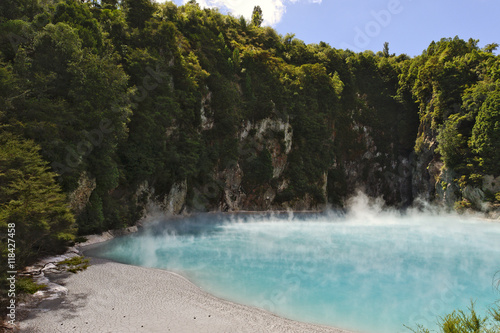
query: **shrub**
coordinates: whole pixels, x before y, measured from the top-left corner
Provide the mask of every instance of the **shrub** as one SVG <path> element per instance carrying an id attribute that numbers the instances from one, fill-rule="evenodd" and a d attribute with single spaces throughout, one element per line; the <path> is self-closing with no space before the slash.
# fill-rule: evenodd
<path id="1" fill-rule="evenodd" d="M 80 256 L 77 256 L 70 258 L 60 262 L 57 264 L 58 268 L 64 269 L 72 273 L 76 273 L 80 271 L 82 271 L 88 268 L 89 264 L 89 259 L 85 259 L 84 257 Z"/>
<path id="2" fill-rule="evenodd" d="M 41 284 L 43 285 L 36 284 L 31 277 L 21 277 L 16 280 L 16 289 L 18 293 L 22 293 L 33 294 L 37 292 L 39 290 L 43 289 L 47 287 L 47 285 Z"/>
<path id="3" fill-rule="evenodd" d="M 471 306 L 467 309 L 469 311 L 457 310 L 438 320 L 439 328 L 438 332 L 447 333 L 498 333 L 500 328 L 500 307 L 497 309 L 490 309 L 491 318 L 487 317 L 481 318 L 475 311 L 473 302 L 471 302 Z M 409 330 L 415 333 L 430 333 L 430 330 L 419 325 L 416 330 L 408 327 Z"/>

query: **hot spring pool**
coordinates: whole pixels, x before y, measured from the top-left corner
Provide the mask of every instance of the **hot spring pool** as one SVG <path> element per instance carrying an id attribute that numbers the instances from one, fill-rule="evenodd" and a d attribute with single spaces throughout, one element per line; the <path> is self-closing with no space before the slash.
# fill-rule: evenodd
<path id="1" fill-rule="evenodd" d="M 495 277 L 500 268 L 500 224 L 451 216 L 439 216 L 424 214 L 402 216 L 394 213 L 354 214 L 343 216 L 334 214 L 256 215 L 225 215 L 207 214 L 184 219 L 165 220 L 149 224 L 140 233 L 113 240 L 86 252 L 86 254 L 135 265 L 160 268 L 180 273 L 204 290 L 225 299 L 266 309 L 282 316 L 300 321 L 323 324 L 369 333 L 409 332 L 403 325 L 414 327 L 418 323 L 430 328 L 435 327 L 437 318 L 459 308 L 466 309 L 474 299 L 477 309 L 481 314 L 499 298 L 500 294 L 494 286 Z"/>

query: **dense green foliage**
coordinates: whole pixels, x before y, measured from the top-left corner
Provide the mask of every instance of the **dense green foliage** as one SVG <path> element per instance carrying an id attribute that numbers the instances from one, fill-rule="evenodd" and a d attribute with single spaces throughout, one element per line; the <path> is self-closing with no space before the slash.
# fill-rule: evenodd
<path id="1" fill-rule="evenodd" d="M 43 254 L 64 250 L 67 243 L 73 239 L 73 228 L 74 219 L 66 202 L 66 197 L 61 193 L 60 188 L 55 181 L 55 174 L 48 171 L 47 162 L 43 161 L 39 153 L 39 148 L 32 141 L 20 140 L 4 132 L 0 137 L 0 204 L 2 208 L 0 212 L 0 226 L 2 230 L 2 243 L 7 243 L 7 234 L 15 234 L 16 256 L 17 267 L 21 267 Z M 2 247 L 2 261 L 6 256 L 7 247 Z M 13 230 L 6 233 L 6 229 Z"/>
<path id="2" fill-rule="evenodd" d="M 0 250 L 0 259 L 4 266 L 0 274 L 0 304 L 4 312 L 8 287 L 7 272 L 19 270 L 41 256 L 57 252 L 62 252 L 74 237 L 74 218 L 67 204 L 66 196 L 61 193 L 60 187 L 54 179 L 56 175 L 49 171 L 47 164 L 38 153 L 40 149 L 33 141 L 20 139 L 6 132 L 0 134 L 0 239 L 2 246 Z M 16 287 L 17 291 L 36 291 L 28 280 L 19 280 Z"/>
<path id="3" fill-rule="evenodd" d="M 421 122 L 420 139 L 430 132 L 436 132 L 439 145 L 438 150 L 447 166 L 464 175 L 479 173 L 500 174 L 498 149 L 500 148 L 498 121 L 499 75 L 498 69 L 499 63 L 498 56 L 491 54 L 491 46 L 480 51 L 475 40 L 464 41 L 456 38 L 442 40 L 438 43 L 432 43 L 422 56 L 414 60 L 415 64 L 407 71 L 406 85 L 410 86 L 420 105 L 420 114 Z M 416 142 L 423 144 L 421 140 Z"/>
<path id="4" fill-rule="evenodd" d="M 56 184 L 49 185 L 55 171 L 58 184 L 65 193 L 79 193 L 87 205 L 74 211 L 78 233 L 84 234 L 133 224 L 140 214 L 136 206 L 145 198 L 136 197 L 137 189 L 146 183 L 158 198 L 167 195 L 174 184 L 187 183 L 187 203 L 196 209 L 218 208 L 225 188 L 220 173 L 235 167 L 242 171 L 241 191 L 261 195 L 270 185 L 276 193 L 275 203 L 279 205 L 309 197 L 313 204 L 331 203 L 341 205 L 345 197 L 355 190 L 347 176 L 353 163 L 357 165 L 356 182 L 373 184 L 374 194 L 381 195 L 391 204 L 409 203 L 413 195 L 385 196 L 394 187 L 387 181 L 395 175 L 412 176 L 402 161 L 415 160 L 437 141 L 439 156 L 464 184 L 484 174 L 500 175 L 499 156 L 500 60 L 493 54 L 495 43 L 479 50 L 476 40 L 445 39 L 433 43 L 418 57 L 390 54 L 388 43 L 377 53 L 335 49 L 324 43 L 307 45 L 292 35 L 280 36 L 271 27 L 260 27 L 265 14 L 256 6 L 251 22 L 199 7 L 195 0 L 179 7 L 170 2 L 160 4 L 147 0 L 100 1 L 2 1 L 0 15 L 0 115 L 2 138 L 14 142 L 26 159 L 34 159 L 36 146 L 51 170 L 38 161 L 38 177 L 52 193 L 57 193 Z M 63 231 L 70 227 L 71 216 L 62 207 L 62 198 L 58 193 L 56 203 L 38 217 L 37 228 L 43 226 L 43 232 L 25 230 L 41 237 L 39 241 L 67 239 Z M 290 124 L 290 133 L 272 129 L 257 134 L 256 126 L 266 119 Z M 96 182 L 86 195 L 74 190 L 81 189 L 84 176 Z M 2 201 L 2 216 L 10 216 L 15 201 Z M 287 134 L 294 134 L 290 150 L 284 155 Z M 274 173 L 275 163 L 285 160 L 283 173 Z M 43 199 L 34 197 L 33 211 L 41 209 Z M 12 173 L 8 164 L 1 166 L 6 174 Z M 248 136 L 242 137 L 245 126 L 251 128 Z"/>

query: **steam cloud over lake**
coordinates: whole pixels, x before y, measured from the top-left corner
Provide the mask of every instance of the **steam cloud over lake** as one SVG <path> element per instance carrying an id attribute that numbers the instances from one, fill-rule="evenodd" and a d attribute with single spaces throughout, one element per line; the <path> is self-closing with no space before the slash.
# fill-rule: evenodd
<path id="1" fill-rule="evenodd" d="M 180 273 L 208 292 L 226 299 L 266 309 L 279 315 L 302 321 L 323 324 L 365 332 L 407 332 L 403 325 L 415 327 L 418 323 L 430 328 L 435 328 L 437 318 L 458 309 L 466 309 L 473 300 L 479 313 L 483 311 L 500 297 L 494 286 L 495 274 L 500 268 L 500 225 L 471 217 L 415 211 L 403 213 L 386 211 L 361 195 L 351 202 L 351 207 L 347 213 L 297 214 L 207 214 L 181 219 L 159 218 L 137 234 L 113 240 L 88 252 L 93 255 L 135 265 L 160 268 Z"/>

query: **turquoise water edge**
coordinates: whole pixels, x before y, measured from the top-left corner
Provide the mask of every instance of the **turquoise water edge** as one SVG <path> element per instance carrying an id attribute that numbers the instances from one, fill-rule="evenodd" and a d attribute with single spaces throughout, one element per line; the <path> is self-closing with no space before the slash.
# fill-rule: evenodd
<path id="1" fill-rule="evenodd" d="M 114 239 L 88 251 L 87 254 L 134 265 L 159 268 L 180 273 L 207 292 L 232 301 L 262 308 L 291 319 L 371 333 L 408 332 L 407 326 L 415 328 L 418 323 L 434 329 L 438 318 L 457 309 L 465 309 L 474 301 L 479 314 L 500 299 L 500 295 L 495 286 L 495 277 L 500 268 L 500 224 L 477 219 L 448 215 L 383 213 L 362 214 L 358 212 L 346 215 L 333 213 L 315 214 L 205 214 L 182 219 L 159 219 L 136 234 Z"/>

